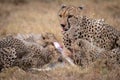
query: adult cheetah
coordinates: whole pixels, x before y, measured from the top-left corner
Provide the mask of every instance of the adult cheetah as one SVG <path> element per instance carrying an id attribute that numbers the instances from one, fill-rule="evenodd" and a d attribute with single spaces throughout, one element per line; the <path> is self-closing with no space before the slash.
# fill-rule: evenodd
<path id="1" fill-rule="evenodd" d="M 81 50 L 85 53 L 90 51 L 91 53 L 93 49 L 93 51 L 97 52 L 95 53 L 101 53 L 101 51 L 109 51 L 120 47 L 120 32 L 116 30 L 116 29 L 109 25 L 105 23 L 106 22 L 102 19 L 94 19 L 90 18 L 85 15 L 84 16 L 83 10 L 84 12 L 84 8 L 82 7 L 68 6 L 63 5 L 59 11 L 58 16 L 59 16 L 60 24 L 63 30 L 63 42 L 66 48 L 72 52 L 73 54 L 75 50 L 75 49 L 74 45 L 78 45 L 79 47 L 78 51 L 80 52 L 81 51 L 80 47 L 81 49 L 81 44 L 84 43 L 85 43 L 84 47 L 86 48 L 88 46 L 85 45 L 88 45 L 91 47 L 90 49 L 88 48 L 84 50 Z M 76 44 L 76 42 L 78 43 L 80 44 Z M 94 48 L 95 47 L 97 48 Z M 98 51 L 95 51 L 96 50 Z"/>

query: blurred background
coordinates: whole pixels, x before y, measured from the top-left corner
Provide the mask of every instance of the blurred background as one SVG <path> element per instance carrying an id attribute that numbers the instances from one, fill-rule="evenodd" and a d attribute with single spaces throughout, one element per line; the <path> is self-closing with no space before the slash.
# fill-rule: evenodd
<path id="1" fill-rule="evenodd" d="M 62 4 L 79 6 L 83 6 L 86 11 L 87 15 L 90 17 L 98 19 L 100 18 L 105 19 L 105 22 L 111 25 L 119 30 L 120 30 L 120 25 L 119 27 L 120 19 L 120 0 L 0 0 L 0 36 L 6 35 L 9 34 L 26 33 L 40 33 L 49 32 L 54 33 L 57 38 L 61 41 L 61 30 L 58 19 L 57 14 Z"/>

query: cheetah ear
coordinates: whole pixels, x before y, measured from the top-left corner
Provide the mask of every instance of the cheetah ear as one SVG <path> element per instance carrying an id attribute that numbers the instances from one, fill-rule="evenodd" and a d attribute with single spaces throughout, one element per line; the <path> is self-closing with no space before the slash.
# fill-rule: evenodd
<path id="1" fill-rule="evenodd" d="M 64 3 L 63 5 L 62 3 L 61 8 L 63 8 L 67 7 Z"/>
<path id="2" fill-rule="evenodd" d="M 85 7 L 82 6 L 78 7 L 79 9 L 83 10 L 83 8 Z"/>

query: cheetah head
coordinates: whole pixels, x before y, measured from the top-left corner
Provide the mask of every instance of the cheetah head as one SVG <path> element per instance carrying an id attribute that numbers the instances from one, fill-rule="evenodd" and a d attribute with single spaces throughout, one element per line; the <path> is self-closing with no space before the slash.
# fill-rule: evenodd
<path id="1" fill-rule="evenodd" d="M 69 6 L 63 5 L 59 11 L 58 14 L 59 19 L 61 27 L 62 27 L 63 31 L 66 31 L 70 29 L 71 25 L 76 24 L 76 23 L 78 19 L 78 17 L 81 13 L 83 9 L 83 7 L 79 7 L 71 6 L 72 5 Z"/>

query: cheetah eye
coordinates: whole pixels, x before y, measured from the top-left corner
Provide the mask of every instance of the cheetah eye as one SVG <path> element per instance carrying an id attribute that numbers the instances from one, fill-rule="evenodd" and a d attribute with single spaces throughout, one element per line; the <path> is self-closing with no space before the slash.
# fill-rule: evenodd
<path id="1" fill-rule="evenodd" d="M 63 15 L 59 15 L 60 19 L 62 16 Z"/>
<path id="2" fill-rule="evenodd" d="M 83 8 L 84 7 L 80 6 L 79 9 L 83 10 Z"/>
<path id="3" fill-rule="evenodd" d="M 68 19 L 69 18 L 73 17 L 73 15 L 68 15 Z"/>
<path id="4" fill-rule="evenodd" d="M 85 9 L 84 8 L 84 6 L 79 6 L 78 8 L 81 10 Z"/>
<path id="5" fill-rule="evenodd" d="M 64 3 L 63 5 L 62 3 L 61 8 L 66 8 L 67 7 Z"/>

